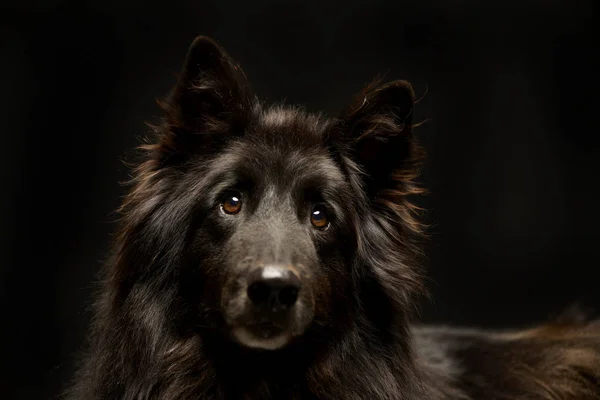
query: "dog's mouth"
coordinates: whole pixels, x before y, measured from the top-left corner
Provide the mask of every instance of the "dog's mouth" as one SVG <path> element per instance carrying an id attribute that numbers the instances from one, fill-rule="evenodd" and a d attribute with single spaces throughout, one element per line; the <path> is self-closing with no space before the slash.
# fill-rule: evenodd
<path id="1" fill-rule="evenodd" d="M 263 322 L 244 325 L 239 325 L 232 328 L 232 336 L 238 343 L 246 347 L 267 350 L 275 350 L 283 347 L 288 344 L 292 337 L 291 331 L 280 325 L 270 322 Z"/>
<path id="2" fill-rule="evenodd" d="M 258 269 L 251 273 L 249 278 L 242 278 L 230 281 L 225 287 L 221 301 L 223 316 L 231 339 L 244 347 L 257 349 L 274 350 L 286 346 L 293 338 L 301 335 L 313 319 L 314 311 L 314 303 L 309 285 L 301 286 L 302 282 L 295 272 L 283 267 L 273 265 Z"/>
<path id="3" fill-rule="evenodd" d="M 263 322 L 261 323 L 257 323 L 247 326 L 248 330 L 257 336 L 262 338 L 267 339 L 280 335 L 285 332 L 285 328 L 278 324 L 270 322 Z"/>

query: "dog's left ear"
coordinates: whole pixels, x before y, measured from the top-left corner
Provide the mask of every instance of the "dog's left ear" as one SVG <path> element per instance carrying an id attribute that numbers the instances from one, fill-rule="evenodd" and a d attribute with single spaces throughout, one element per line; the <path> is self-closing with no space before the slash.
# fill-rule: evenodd
<path id="1" fill-rule="evenodd" d="M 359 165 L 365 174 L 364 178 L 366 189 L 369 195 L 374 196 L 380 190 L 390 188 L 404 179 L 408 182 L 414 173 L 415 163 L 421 154 L 412 134 L 413 112 L 415 97 L 411 84 L 406 81 L 394 81 L 383 85 L 376 82 L 368 86 L 356 97 L 355 101 L 341 116 L 341 136 L 352 153 L 354 161 Z"/>
<path id="2" fill-rule="evenodd" d="M 413 134 L 413 121 L 415 97 L 411 84 L 405 81 L 395 81 L 385 84 L 376 81 L 364 89 L 357 97 L 352 105 L 342 114 L 331 138 L 343 155 L 342 159 L 347 169 L 352 172 L 359 170 L 360 179 L 355 179 L 356 173 L 350 174 L 349 184 L 367 196 L 369 206 L 373 213 L 358 213 L 357 248 L 359 257 L 369 268 L 373 281 L 364 286 L 366 300 L 364 304 L 367 310 L 378 310 L 372 315 L 384 315 L 376 317 L 383 326 L 398 318 L 402 318 L 412 311 L 412 300 L 416 293 L 422 294 L 424 290 L 422 285 L 417 260 L 421 252 L 416 240 L 423 235 L 424 228 L 417 215 L 420 209 L 407 197 L 424 192 L 415 182 L 424 154 Z M 404 311 L 400 313 L 393 312 L 394 309 Z"/>

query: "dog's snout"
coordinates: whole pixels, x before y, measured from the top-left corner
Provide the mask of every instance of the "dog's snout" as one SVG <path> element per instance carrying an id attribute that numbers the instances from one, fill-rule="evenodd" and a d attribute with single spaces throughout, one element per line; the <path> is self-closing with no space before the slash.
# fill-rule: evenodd
<path id="1" fill-rule="evenodd" d="M 296 273 L 290 269 L 282 266 L 266 266 L 255 270 L 250 274 L 248 284 L 248 297 L 255 307 L 264 308 L 269 311 L 274 312 L 278 312 L 286 310 L 294 306 L 297 300 L 301 285 L 300 279 Z"/>
<path id="2" fill-rule="evenodd" d="M 284 346 L 296 337 L 303 334 L 313 319 L 315 306 L 312 276 L 305 264 L 269 263 L 258 262 L 253 259 L 249 258 L 244 264 L 239 264 L 238 273 L 228 286 L 232 290 L 223 292 L 224 317 L 231 330 L 232 337 L 239 343 L 247 347 L 274 350 Z"/>

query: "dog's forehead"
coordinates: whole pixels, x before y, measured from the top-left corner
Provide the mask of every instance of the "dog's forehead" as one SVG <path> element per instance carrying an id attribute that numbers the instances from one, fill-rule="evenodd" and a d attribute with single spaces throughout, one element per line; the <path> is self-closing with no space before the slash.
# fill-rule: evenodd
<path id="1" fill-rule="evenodd" d="M 232 141 L 211 164 L 220 166 L 212 170 L 229 171 L 234 175 L 242 175 L 254 182 L 282 181 L 280 187 L 300 185 L 309 182 L 326 181 L 326 186 L 343 185 L 346 180 L 342 170 L 326 141 L 327 129 L 331 127 L 330 122 L 321 116 L 306 113 L 297 109 L 276 107 L 260 113 L 252 125 L 238 140 Z"/>
<path id="2" fill-rule="evenodd" d="M 290 124 L 298 119 L 299 119 L 299 114 L 296 110 L 292 109 L 288 109 L 281 107 L 272 107 L 263 111 L 260 116 L 260 122 L 262 127 L 267 128 L 277 128 L 285 126 Z"/>
<path id="3" fill-rule="evenodd" d="M 307 143 L 303 146 L 295 146 L 288 142 L 282 133 L 282 140 L 260 140 L 239 141 L 231 146 L 221 159 L 228 164 L 227 170 L 243 170 L 246 174 L 250 173 L 258 178 L 268 178 L 274 175 L 295 179 L 323 177 L 335 181 L 345 181 L 342 171 L 325 146 L 321 146 Z"/>
<path id="4" fill-rule="evenodd" d="M 251 130 L 246 133 L 246 137 L 233 148 L 233 152 L 239 156 L 238 160 L 250 165 L 260 168 L 263 172 L 276 170 L 282 173 L 302 175 L 325 173 L 331 177 L 339 178 L 341 174 L 337 165 L 331 156 L 326 143 L 327 132 L 332 126 L 331 121 L 321 115 L 308 113 L 301 109 L 293 107 L 273 106 L 262 110 L 258 114 Z"/>
<path id="5" fill-rule="evenodd" d="M 313 114 L 296 107 L 274 106 L 261 110 L 258 116 L 257 131 L 258 135 L 273 136 L 280 140 L 283 138 L 306 143 L 317 143 L 322 141 L 324 134 L 331 128 L 331 121 L 320 114 Z"/>

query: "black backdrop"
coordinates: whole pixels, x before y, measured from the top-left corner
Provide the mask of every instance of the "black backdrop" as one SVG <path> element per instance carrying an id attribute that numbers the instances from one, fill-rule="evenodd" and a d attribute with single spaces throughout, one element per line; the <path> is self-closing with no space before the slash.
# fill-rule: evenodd
<path id="1" fill-rule="evenodd" d="M 583 295 L 594 305 L 600 305 L 597 276 L 600 205 L 596 197 L 600 147 L 598 127 L 598 66 L 592 1 L 555 0 L 519 1 L 349 1 L 335 5 L 322 1 L 201 2 L 192 0 L 153 4 L 56 0 L 5 4 L 1 11 L 0 114 L 0 154 L 1 188 L 0 207 L 1 383 L 1 398 L 29 399 L 51 397 L 70 374 L 70 357 L 80 344 L 89 315 L 84 312 L 90 300 L 90 285 L 108 247 L 113 215 L 124 189 L 117 184 L 128 176 L 121 162 L 158 111 L 154 98 L 165 95 L 180 68 L 188 45 L 196 34 L 208 34 L 219 40 L 242 64 L 261 98 L 307 104 L 307 108 L 335 114 L 355 92 L 379 73 L 412 81 L 419 96 L 429 90 L 417 109 L 417 118 L 432 120 L 417 131 L 430 156 L 423 178 L 431 193 L 421 203 L 429 209 L 428 219 L 435 224 L 427 252 L 433 303 L 424 305 L 423 316 L 426 321 L 486 326 L 516 326 L 538 321 Z"/>

